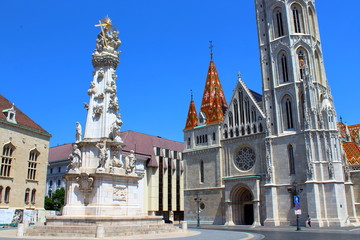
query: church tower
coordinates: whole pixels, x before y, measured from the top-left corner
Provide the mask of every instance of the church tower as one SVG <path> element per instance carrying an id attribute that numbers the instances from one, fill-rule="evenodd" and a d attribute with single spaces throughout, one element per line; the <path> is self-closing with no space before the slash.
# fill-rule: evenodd
<path id="1" fill-rule="evenodd" d="M 263 91 L 263 107 L 266 117 L 266 131 L 267 135 L 265 140 L 266 158 L 266 182 L 265 186 L 266 202 L 266 214 L 265 225 L 271 225 L 276 226 L 289 224 L 289 215 L 293 215 L 293 196 L 300 195 L 302 216 L 310 215 L 315 226 L 345 226 L 348 213 L 345 191 L 341 146 L 339 141 L 336 120 L 336 113 L 333 100 L 325 73 L 318 25 L 314 0 L 256 0 L 256 7 Z"/>

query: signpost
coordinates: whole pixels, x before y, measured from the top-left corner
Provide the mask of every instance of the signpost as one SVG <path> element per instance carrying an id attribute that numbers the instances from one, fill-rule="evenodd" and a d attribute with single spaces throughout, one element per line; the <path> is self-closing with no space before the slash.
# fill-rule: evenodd
<path id="1" fill-rule="evenodd" d="M 295 212 L 297 223 L 297 231 L 300 231 L 301 230 L 300 225 L 299 217 L 301 214 L 300 198 L 301 197 L 296 195 L 294 196 Z"/>

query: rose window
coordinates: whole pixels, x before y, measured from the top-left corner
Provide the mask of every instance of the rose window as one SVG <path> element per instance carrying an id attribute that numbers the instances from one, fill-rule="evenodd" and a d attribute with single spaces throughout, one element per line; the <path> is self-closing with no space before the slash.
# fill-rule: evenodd
<path id="1" fill-rule="evenodd" d="M 254 166 L 256 158 L 255 153 L 251 148 L 247 147 L 242 147 L 244 148 L 241 148 L 236 157 L 234 161 L 236 167 L 243 171 L 245 171 L 249 170 Z"/>

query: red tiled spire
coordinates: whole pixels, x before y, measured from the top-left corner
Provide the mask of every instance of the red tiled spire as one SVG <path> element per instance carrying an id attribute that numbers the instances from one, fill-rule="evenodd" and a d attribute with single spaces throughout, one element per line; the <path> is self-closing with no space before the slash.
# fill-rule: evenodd
<path id="1" fill-rule="evenodd" d="M 184 130 L 187 130 L 195 127 L 198 126 L 198 121 L 196 109 L 193 99 L 192 98 L 190 104 L 187 118 L 186 122 L 186 126 L 185 126 Z"/>
<path id="2" fill-rule="evenodd" d="M 208 118 L 206 124 L 210 124 L 217 123 L 222 121 L 224 117 L 223 107 L 221 99 L 215 89 L 215 95 L 213 101 L 212 106 L 209 117 Z"/>
<path id="3" fill-rule="evenodd" d="M 206 124 L 218 122 L 221 122 L 227 108 L 226 100 L 224 95 L 218 74 L 213 60 L 211 60 L 210 63 L 206 80 L 206 82 L 201 105 L 201 112 L 205 113 L 207 120 Z M 216 113 L 216 120 L 211 120 L 210 122 L 210 117 L 214 117 L 214 110 Z M 222 114 L 222 115 L 218 112 L 219 108 L 219 104 Z"/>
<path id="4" fill-rule="evenodd" d="M 352 142 L 344 142 L 343 144 L 344 152 L 345 150 L 347 160 L 349 165 L 360 165 L 360 148 L 356 143 Z"/>

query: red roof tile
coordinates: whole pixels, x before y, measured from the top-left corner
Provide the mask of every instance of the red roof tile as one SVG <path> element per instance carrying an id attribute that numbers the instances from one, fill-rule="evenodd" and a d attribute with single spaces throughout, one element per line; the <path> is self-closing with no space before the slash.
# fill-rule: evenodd
<path id="1" fill-rule="evenodd" d="M 195 105 L 193 100 L 191 100 L 188 112 L 187 120 L 186 121 L 186 125 L 184 129 L 185 130 L 191 129 L 197 126 L 198 126 L 198 119 Z"/>
<path id="2" fill-rule="evenodd" d="M 48 132 L 36 123 L 29 117 L 25 114 L 19 109 L 15 106 L 16 114 L 16 124 L 24 126 L 31 129 L 39 131 L 48 135 L 50 135 Z M 5 115 L 2 111 L 6 109 L 10 109 L 13 105 L 11 102 L 2 95 L 0 93 L 0 119 L 6 121 L 7 121 L 7 119 Z"/>
<path id="3" fill-rule="evenodd" d="M 349 165 L 360 165 L 360 148 L 356 143 L 352 142 L 345 142 L 344 141 L 343 146 L 346 156 L 347 160 Z"/>
<path id="4" fill-rule="evenodd" d="M 349 126 L 348 127 L 350 133 L 351 141 L 356 142 L 360 141 L 359 140 L 359 136 L 360 124 L 358 124 Z"/>

